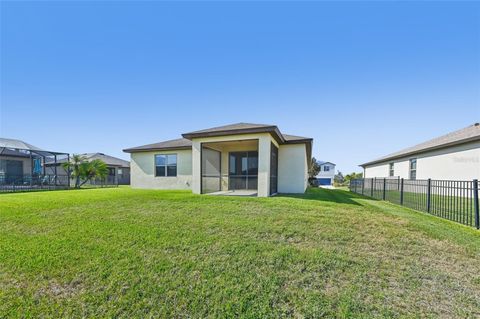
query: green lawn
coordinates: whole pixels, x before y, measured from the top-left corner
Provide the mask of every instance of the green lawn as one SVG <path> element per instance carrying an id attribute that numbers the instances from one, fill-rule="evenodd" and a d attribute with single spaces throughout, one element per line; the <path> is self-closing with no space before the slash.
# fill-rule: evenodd
<path id="1" fill-rule="evenodd" d="M 10 194 L 0 195 L 0 317 L 222 317 L 276 318 L 281 317 L 335 317 L 339 318 L 414 317 L 475 318 L 480 316 L 480 232 L 465 226 L 387 203 L 364 198 L 342 190 L 313 189 L 303 196 L 280 196 L 272 198 L 245 198 L 201 196 L 186 192 L 137 190 L 116 188 Z"/>

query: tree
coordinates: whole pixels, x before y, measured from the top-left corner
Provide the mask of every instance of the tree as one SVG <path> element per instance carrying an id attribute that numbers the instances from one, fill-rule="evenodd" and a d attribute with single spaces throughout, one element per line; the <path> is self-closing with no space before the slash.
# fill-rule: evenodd
<path id="1" fill-rule="evenodd" d="M 73 154 L 69 162 L 63 163 L 62 165 L 64 169 L 70 172 L 71 176 L 75 181 L 75 188 L 79 188 L 87 182 L 95 178 L 105 178 L 108 174 L 108 168 L 106 164 L 102 161 L 98 159 L 92 161 L 88 161 L 83 155 Z"/>
<path id="2" fill-rule="evenodd" d="M 320 171 L 320 165 L 316 159 L 314 158 L 316 157 L 312 157 L 311 162 L 311 164 L 308 170 L 309 182 L 311 186 L 313 182 L 313 181 Z"/>
<path id="3" fill-rule="evenodd" d="M 83 171 L 82 164 L 88 161 L 86 159 L 83 155 L 73 154 L 69 161 L 62 164 L 63 168 L 68 172 L 70 172 L 71 176 L 71 177 L 75 179 L 75 188 L 79 188 L 80 186 L 80 181 L 82 174 L 82 169 Z"/>
<path id="4" fill-rule="evenodd" d="M 334 177 L 334 182 L 338 184 L 342 184 L 343 183 L 345 179 L 343 175 L 339 170 L 338 172 Z"/>
<path id="5" fill-rule="evenodd" d="M 345 184 L 349 184 L 351 182 L 349 181 L 355 179 L 359 179 L 363 178 L 363 173 L 358 173 L 352 172 L 354 173 L 348 174 L 346 175 L 344 181 Z"/>
<path id="6" fill-rule="evenodd" d="M 104 179 L 108 174 L 108 168 L 105 162 L 102 161 L 98 159 L 95 159 L 95 160 L 85 163 L 83 170 L 83 182 L 79 185 L 81 186 L 87 182 L 88 181 L 97 178 Z"/>

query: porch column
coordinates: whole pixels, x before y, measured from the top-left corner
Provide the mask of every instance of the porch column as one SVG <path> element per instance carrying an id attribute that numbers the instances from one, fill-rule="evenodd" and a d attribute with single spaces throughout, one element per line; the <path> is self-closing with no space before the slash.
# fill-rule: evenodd
<path id="1" fill-rule="evenodd" d="M 260 137 L 258 143 L 258 197 L 269 197 L 270 177 L 270 157 L 271 139 L 269 135 L 265 134 Z"/>
<path id="2" fill-rule="evenodd" d="M 192 141 L 192 183 L 191 187 L 194 194 L 201 194 L 201 143 L 196 141 Z"/>

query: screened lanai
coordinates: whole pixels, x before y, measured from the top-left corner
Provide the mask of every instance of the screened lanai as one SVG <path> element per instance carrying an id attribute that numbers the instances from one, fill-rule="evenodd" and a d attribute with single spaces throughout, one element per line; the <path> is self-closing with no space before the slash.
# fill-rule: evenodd
<path id="1" fill-rule="evenodd" d="M 32 145 L 19 140 L 14 139 L 0 138 L 0 191 L 25 191 L 41 189 L 55 189 L 68 188 L 69 184 L 69 177 L 63 169 L 60 175 L 57 171 L 57 165 L 47 165 L 62 161 L 69 160 L 69 155 L 65 153 L 44 150 Z"/>
<path id="2" fill-rule="evenodd" d="M 229 141 L 202 143 L 202 151 L 201 156 L 202 160 L 202 193 L 225 195 L 257 196 L 258 189 L 258 139 L 252 139 L 250 140 Z"/>

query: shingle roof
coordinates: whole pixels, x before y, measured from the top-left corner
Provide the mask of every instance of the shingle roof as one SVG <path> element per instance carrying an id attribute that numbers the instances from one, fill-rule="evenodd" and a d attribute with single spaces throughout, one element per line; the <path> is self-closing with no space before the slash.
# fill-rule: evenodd
<path id="1" fill-rule="evenodd" d="M 318 161 L 316 162 L 320 165 L 329 164 L 331 164 L 335 166 L 336 166 L 336 164 L 331 162 L 325 161 Z"/>
<path id="2" fill-rule="evenodd" d="M 236 124 L 232 124 L 215 127 L 186 133 L 183 135 L 198 134 L 204 133 L 219 132 L 241 130 L 250 129 L 269 128 L 273 128 L 277 126 L 273 125 L 261 124 L 245 123 L 234 123 Z"/>
<path id="3" fill-rule="evenodd" d="M 311 149 L 311 144 L 312 140 L 311 138 L 292 135 L 282 134 L 276 125 L 245 123 L 237 123 L 235 124 L 225 125 L 191 132 L 182 134 L 184 138 L 172 140 L 125 149 L 124 152 L 130 153 L 135 152 L 150 151 L 154 150 L 185 149 L 191 148 L 192 144 L 191 139 L 198 137 L 218 136 L 242 134 L 255 133 L 261 133 L 268 132 L 281 144 L 306 143 L 309 149 Z"/>
<path id="4" fill-rule="evenodd" d="M 282 134 L 286 142 L 290 142 L 305 141 L 312 140 L 312 138 L 299 136 L 292 135 L 286 134 Z"/>
<path id="5" fill-rule="evenodd" d="M 222 136 L 225 135 L 248 134 L 251 133 L 271 133 L 275 139 L 279 142 L 283 142 L 284 140 L 282 135 L 276 125 L 259 124 L 247 123 L 237 123 L 233 124 L 210 128 L 191 132 L 182 134 L 183 138 L 190 139 L 200 137 Z"/>
<path id="6" fill-rule="evenodd" d="M 87 153 L 85 154 L 81 154 L 86 157 L 89 161 L 98 159 L 103 161 L 104 162 L 109 166 L 111 166 L 130 167 L 130 162 L 122 159 L 107 155 L 103 153 Z"/>
<path id="7" fill-rule="evenodd" d="M 181 139 L 176 139 L 150 144 L 124 149 L 123 151 L 128 153 L 146 151 L 160 150 L 177 149 L 190 149 L 193 143 L 189 140 L 184 138 L 179 138 Z"/>
<path id="8" fill-rule="evenodd" d="M 454 145 L 462 144 L 468 142 L 473 141 L 480 140 L 480 123 L 476 123 L 464 128 L 447 134 L 399 151 L 366 163 L 359 165 L 364 166 L 402 157 L 419 153 L 431 150 L 438 149 Z"/>
<path id="9" fill-rule="evenodd" d="M 103 161 L 104 162 L 109 166 L 130 167 L 130 162 L 125 160 L 108 155 L 98 152 L 96 153 L 90 153 L 78 154 L 86 158 L 86 160 L 90 161 L 98 159 Z M 57 160 L 57 164 L 63 163 L 67 161 L 66 157 L 61 159 Z M 50 165 L 54 164 L 53 159 L 48 159 L 46 163 Z"/>

